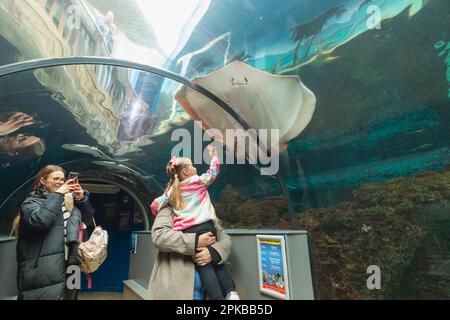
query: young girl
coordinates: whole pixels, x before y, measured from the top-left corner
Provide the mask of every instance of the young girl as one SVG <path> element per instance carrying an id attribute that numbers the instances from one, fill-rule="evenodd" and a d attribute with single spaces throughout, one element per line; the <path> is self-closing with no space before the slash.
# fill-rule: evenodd
<path id="1" fill-rule="evenodd" d="M 207 187 L 213 183 L 217 177 L 220 165 L 216 150 L 213 145 L 209 145 L 208 150 L 212 159 L 209 170 L 200 176 L 197 175 L 197 171 L 190 159 L 173 157 L 170 161 L 166 169 L 170 179 L 169 183 L 164 194 L 153 201 L 151 205 L 152 214 L 156 215 L 159 210 L 167 205 L 171 205 L 175 216 L 173 222 L 173 229 L 179 231 L 196 234 L 196 241 L 195 248 L 197 249 L 198 238 L 202 234 L 211 232 L 216 236 L 216 231 L 214 223 L 217 219 L 214 208 L 210 199 Z M 238 300 L 239 296 L 237 295 L 235 286 L 228 271 L 224 265 L 214 265 L 210 263 L 205 266 L 196 266 L 198 271 L 203 285 L 210 298 L 214 300 L 223 300 L 225 295 L 227 300 Z M 212 257 L 217 254 L 213 248 L 208 247 Z"/>

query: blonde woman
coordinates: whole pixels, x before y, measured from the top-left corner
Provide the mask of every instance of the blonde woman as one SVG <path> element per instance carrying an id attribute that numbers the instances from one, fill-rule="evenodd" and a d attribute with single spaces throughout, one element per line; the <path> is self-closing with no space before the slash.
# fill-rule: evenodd
<path id="1" fill-rule="evenodd" d="M 88 225 L 92 225 L 92 209 L 88 199 L 89 193 L 83 190 L 76 180 L 72 179 L 65 181 L 65 173 L 63 169 L 54 165 L 48 165 L 39 171 L 34 182 L 32 194 L 20 205 L 20 218 L 18 232 L 17 255 L 17 274 L 18 300 L 34 300 L 38 299 L 53 300 L 76 299 L 77 290 L 66 290 L 66 268 L 67 264 L 65 252 L 65 244 L 76 244 L 68 246 L 68 258 L 72 257 L 76 265 L 78 237 L 78 229 L 82 218 Z M 74 198 L 73 208 L 66 220 L 64 216 L 67 211 L 65 207 L 65 196 L 72 193 Z"/>

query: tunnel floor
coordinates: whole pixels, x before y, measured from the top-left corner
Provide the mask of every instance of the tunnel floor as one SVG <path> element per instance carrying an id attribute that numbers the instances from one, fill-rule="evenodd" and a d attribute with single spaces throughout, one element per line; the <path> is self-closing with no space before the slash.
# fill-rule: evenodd
<path id="1" fill-rule="evenodd" d="M 123 299 L 123 295 L 122 293 L 112 292 L 80 292 L 78 296 L 78 300 L 121 300 Z"/>

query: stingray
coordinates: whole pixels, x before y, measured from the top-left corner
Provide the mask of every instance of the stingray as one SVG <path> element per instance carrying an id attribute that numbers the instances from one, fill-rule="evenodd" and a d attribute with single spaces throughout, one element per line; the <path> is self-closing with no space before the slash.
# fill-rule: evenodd
<path id="1" fill-rule="evenodd" d="M 316 98 L 313 92 L 304 85 L 298 76 L 282 76 L 270 74 L 256 69 L 240 61 L 235 61 L 207 75 L 193 79 L 192 82 L 205 88 L 223 100 L 254 129 L 279 129 L 279 144 L 270 141 L 270 133 L 267 141 L 266 147 L 274 146 L 280 152 L 286 150 L 289 141 L 295 138 L 303 131 L 310 121 L 315 110 Z M 227 141 L 225 129 L 242 129 L 241 125 L 229 114 L 205 96 L 184 85 L 175 93 L 175 98 L 193 120 L 202 121 L 202 126 L 204 130 L 212 128 L 221 131 L 222 137 L 214 137 L 226 146 L 228 150 L 234 150 L 234 141 Z"/>

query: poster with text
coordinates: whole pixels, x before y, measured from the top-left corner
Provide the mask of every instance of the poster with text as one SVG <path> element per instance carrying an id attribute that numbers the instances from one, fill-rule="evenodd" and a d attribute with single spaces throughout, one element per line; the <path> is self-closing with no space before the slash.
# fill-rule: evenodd
<path id="1" fill-rule="evenodd" d="M 258 258 L 260 291 L 263 293 L 279 299 L 289 299 L 287 272 L 287 266 L 284 236 L 258 235 L 257 236 Z"/>

